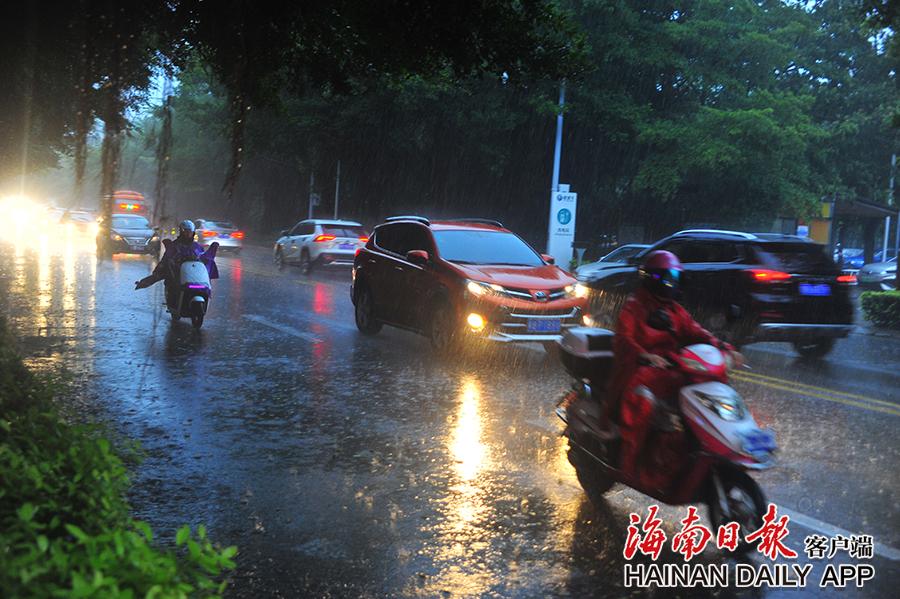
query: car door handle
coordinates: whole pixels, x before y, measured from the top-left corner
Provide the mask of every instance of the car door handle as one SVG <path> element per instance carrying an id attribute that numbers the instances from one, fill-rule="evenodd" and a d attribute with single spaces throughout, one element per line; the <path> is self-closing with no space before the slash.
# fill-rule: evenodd
<path id="1" fill-rule="evenodd" d="M 403 267 L 399 266 L 394 266 L 394 270 L 402 272 L 404 270 Z"/>

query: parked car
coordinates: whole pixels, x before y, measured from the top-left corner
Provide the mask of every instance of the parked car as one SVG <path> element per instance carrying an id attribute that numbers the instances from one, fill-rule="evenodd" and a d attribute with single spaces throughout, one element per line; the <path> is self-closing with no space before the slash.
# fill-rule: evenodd
<path id="1" fill-rule="evenodd" d="M 133 214 L 114 214 L 111 219 L 110 230 L 112 253 L 153 254 L 159 254 L 160 239 L 158 233 L 144 216 Z"/>
<path id="2" fill-rule="evenodd" d="M 237 228 L 234 224 L 228 221 L 201 219 L 195 221 L 197 241 L 206 249 L 213 242 L 218 242 L 220 251 L 229 251 L 239 254 L 242 249 L 245 233 Z"/>
<path id="3" fill-rule="evenodd" d="M 879 262 L 868 264 L 862 267 L 858 274 L 858 280 L 860 287 L 868 289 L 881 290 L 894 290 L 896 286 L 897 258 L 893 257 L 888 262 Z"/>
<path id="4" fill-rule="evenodd" d="M 579 266 L 576 270 L 576 274 L 580 276 L 586 276 L 592 273 L 621 263 L 625 263 L 631 258 L 650 246 L 646 244 L 625 244 L 617 248 L 594 262 Z"/>
<path id="5" fill-rule="evenodd" d="M 846 337 L 853 328 L 853 310 L 848 287 L 855 282 L 855 276 L 842 274 L 824 246 L 797 236 L 774 234 L 759 234 L 714 230 L 689 230 L 677 233 L 660 241 L 629 260 L 628 264 L 598 272 L 580 279 L 592 289 L 592 322 L 611 327 L 625 298 L 639 283 L 638 266 L 646 255 L 655 250 L 668 250 L 678 256 L 684 265 L 682 301 L 701 323 L 717 334 L 738 345 L 764 341 L 789 341 L 803 357 L 821 357 L 830 352 L 837 338 Z"/>
<path id="6" fill-rule="evenodd" d="M 523 240 L 498 222 L 481 219 L 460 219 L 449 221 L 431 221 L 420 217 L 393 217 L 376 228 L 371 239 L 355 258 L 351 293 L 357 326 L 364 334 L 375 334 L 386 324 L 418 332 L 429 337 L 433 346 L 440 351 L 447 350 L 465 337 L 500 342 L 541 342 L 555 346 L 563 330 L 580 324 L 588 289 L 578 286 L 575 278 L 554 264 L 552 257 L 541 255 Z"/>
<path id="7" fill-rule="evenodd" d="M 350 267 L 358 250 L 362 248 L 369 239 L 368 234 L 361 224 L 357 222 L 340 220 L 301 220 L 292 229 L 282 231 L 273 248 L 273 259 L 280 269 L 289 264 L 298 264 L 304 274 L 310 274 L 315 268 L 330 267 Z"/>

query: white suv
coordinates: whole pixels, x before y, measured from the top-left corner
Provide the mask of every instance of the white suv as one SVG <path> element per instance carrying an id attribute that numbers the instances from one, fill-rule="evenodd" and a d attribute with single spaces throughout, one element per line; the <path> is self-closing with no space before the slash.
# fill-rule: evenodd
<path id="1" fill-rule="evenodd" d="M 275 243 L 273 252 L 275 264 L 282 268 L 288 264 L 299 264 L 304 274 L 308 274 L 315 268 L 327 266 L 352 266 L 356 252 L 368 242 L 368 234 L 359 222 L 338 220 L 305 220 L 297 223 L 292 229 L 283 231 Z"/>

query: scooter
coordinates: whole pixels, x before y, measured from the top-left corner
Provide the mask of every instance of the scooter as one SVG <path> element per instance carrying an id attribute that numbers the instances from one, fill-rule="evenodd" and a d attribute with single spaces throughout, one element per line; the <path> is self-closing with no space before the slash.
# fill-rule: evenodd
<path id="1" fill-rule="evenodd" d="M 211 289 L 209 273 L 206 265 L 199 259 L 184 260 L 180 265 L 178 286 L 174 293 L 167 294 L 167 309 L 175 322 L 181 317 L 190 318 L 194 328 L 200 329 L 202 325 L 210 301 Z"/>
<path id="2" fill-rule="evenodd" d="M 763 492 L 747 471 L 773 467 L 776 447 L 773 431 L 760 429 L 742 398 L 726 381 L 731 358 L 717 347 L 704 344 L 690 345 L 667 357 L 671 365 L 686 376 L 687 384 L 680 389 L 677 406 L 657 400 L 653 424 L 647 443 L 653 443 L 653 435 L 683 428 L 689 453 L 683 469 L 667 489 L 647 488 L 619 466 L 621 436 L 615 423 L 604 420 L 605 402 L 615 400 L 608 396 L 605 388 L 615 365 L 612 345 L 614 333 L 606 329 L 581 327 L 568 330 L 560 341 L 560 358 L 569 374 L 575 379 L 572 388 L 557 404 L 556 413 L 566 425 L 564 433 L 569 442 L 568 458 L 589 498 L 596 501 L 616 483 L 621 483 L 667 504 L 706 503 L 713 529 L 730 522 L 738 522 L 742 538 L 761 527 L 767 506 Z M 749 549 L 743 542 L 738 550 Z"/>

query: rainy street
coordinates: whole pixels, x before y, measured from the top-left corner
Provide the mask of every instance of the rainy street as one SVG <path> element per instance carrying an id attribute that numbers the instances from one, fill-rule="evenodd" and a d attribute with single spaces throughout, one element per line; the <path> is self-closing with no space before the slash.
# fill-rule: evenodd
<path id="1" fill-rule="evenodd" d="M 99 262 L 88 248 L 60 239 L 46 239 L 32 249 L 0 243 L 0 304 L 33 369 L 68 372 L 79 398 L 67 411 L 108 422 L 117 433 L 140 442 L 145 459 L 135 469 L 131 501 L 136 513 L 166 538 L 182 523 L 206 523 L 214 540 L 240 548 L 229 592 L 235 596 L 623 596 L 622 552 L 629 511 L 645 512 L 649 499 L 616 486 L 603 505 L 591 506 L 567 461 L 553 405 L 569 384 L 566 373 L 541 347 L 502 347 L 444 361 L 435 359 L 425 338 L 387 327 L 376 337 L 362 337 L 354 325 L 347 270 L 305 276 L 297 269 L 276 270 L 267 248 L 249 246 L 238 256 L 221 255 L 207 322 L 198 333 L 187 322 L 172 323 L 163 306 L 162 284 L 136 293 L 132 285 L 152 269 L 150 258 L 120 255 Z M 762 425 L 775 429 L 780 447 L 779 466 L 757 476 L 769 499 L 792 518 L 787 545 L 802 554 L 805 535 L 871 534 L 875 537 L 875 577 L 864 590 L 889 597 L 900 580 L 897 423 L 900 416 L 900 336 L 871 334 L 860 327 L 824 361 L 798 362 L 788 344 L 752 345 L 745 350 L 752 369 L 736 374 L 733 380 Z M 665 507 L 661 513 L 670 537 L 685 509 Z M 789 591 L 725 590 L 710 593 L 778 596 Z M 713 545 L 700 560 L 724 561 Z M 790 594 L 822 595 L 816 585 Z"/>

